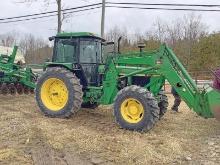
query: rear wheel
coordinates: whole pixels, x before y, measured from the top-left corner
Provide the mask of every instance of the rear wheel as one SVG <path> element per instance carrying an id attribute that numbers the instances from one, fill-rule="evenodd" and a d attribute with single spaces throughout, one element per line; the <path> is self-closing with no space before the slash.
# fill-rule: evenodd
<path id="1" fill-rule="evenodd" d="M 150 130 L 158 120 L 159 118 L 159 112 L 160 112 L 157 101 L 147 89 L 133 85 L 133 86 L 126 87 L 120 91 L 116 97 L 114 105 L 114 115 L 117 123 L 123 128 L 130 130 L 145 132 Z"/>
<path id="2" fill-rule="evenodd" d="M 80 110 L 82 102 L 82 98 L 83 94 L 82 92 L 82 88 L 78 79 L 74 74 L 66 69 L 57 67 L 53 67 L 55 68 L 49 68 L 46 72 L 46 73 L 41 76 L 37 84 L 36 91 L 36 99 L 41 111 L 46 115 L 52 117 L 69 117 L 73 114 Z"/>

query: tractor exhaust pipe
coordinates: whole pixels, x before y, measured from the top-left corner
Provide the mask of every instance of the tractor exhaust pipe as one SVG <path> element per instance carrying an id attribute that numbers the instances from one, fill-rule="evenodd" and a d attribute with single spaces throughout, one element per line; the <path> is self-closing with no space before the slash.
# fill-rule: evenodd
<path id="1" fill-rule="evenodd" d="M 118 54 L 121 54 L 120 49 L 120 43 L 122 39 L 122 37 L 121 35 L 118 39 Z"/>

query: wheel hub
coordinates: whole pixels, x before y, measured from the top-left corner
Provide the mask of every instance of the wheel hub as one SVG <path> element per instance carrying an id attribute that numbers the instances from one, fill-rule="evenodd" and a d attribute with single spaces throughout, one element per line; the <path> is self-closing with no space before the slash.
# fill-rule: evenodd
<path id="1" fill-rule="evenodd" d="M 130 123 L 137 123 L 141 121 L 143 117 L 144 111 L 143 105 L 137 100 L 133 98 L 131 98 L 124 100 L 124 101 L 121 106 L 121 113 L 124 120 Z"/>
<path id="2" fill-rule="evenodd" d="M 53 111 L 58 111 L 62 109 L 66 104 L 68 100 L 68 92 L 67 88 L 65 84 L 62 80 L 55 78 L 48 78 L 43 84 L 41 90 L 41 96 L 43 104 L 49 109 Z"/>

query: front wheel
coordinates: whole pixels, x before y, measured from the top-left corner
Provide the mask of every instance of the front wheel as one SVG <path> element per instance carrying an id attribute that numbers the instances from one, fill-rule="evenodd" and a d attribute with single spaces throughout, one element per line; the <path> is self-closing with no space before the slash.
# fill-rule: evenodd
<path id="1" fill-rule="evenodd" d="M 114 105 L 114 115 L 117 123 L 123 128 L 136 131 L 145 132 L 149 131 L 155 124 L 158 121 L 159 117 L 160 109 L 159 109 L 157 101 L 153 96 L 147 89 L 133 85 L 133 86 L 126 87 L 120 91 L 116 97 Z"/>
<path id="2" fill-rule="evenodd" d="M 83 92 L 82 94 L 82 88 L 78 79 L 74 74 L 66 69 L 57 67 L 52 67 L 54 68 L 50 68 L 42 75 L 37 83 L 36 90 L 36 100 L 41 111 L 41 112 L 50 117 L 62 117 L 60 118 L 69 117 L 75 113 L 81 108 Z"/>

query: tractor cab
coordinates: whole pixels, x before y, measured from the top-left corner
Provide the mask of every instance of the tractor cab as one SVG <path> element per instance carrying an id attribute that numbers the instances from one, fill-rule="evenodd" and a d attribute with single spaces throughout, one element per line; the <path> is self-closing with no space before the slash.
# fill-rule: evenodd
<path id="1" fill-rule="evenodd" d="M 102 44 L 105 40 L 93 34 L 93 33 L 82 32 L 80 33 L 61 33 L 54 37 L 49 38 L 49 40 L 54 40 L 54 50 L 52 60 L 53 63 L 71 63 L 73 67 L 73 71 L 80 80 L 84 88 L 87 86 L 96 86 L 99 84 L 98 73 L 98 69 L 99 65 L 103 63 L 102 46 Z"/>

